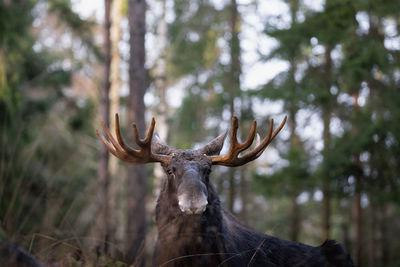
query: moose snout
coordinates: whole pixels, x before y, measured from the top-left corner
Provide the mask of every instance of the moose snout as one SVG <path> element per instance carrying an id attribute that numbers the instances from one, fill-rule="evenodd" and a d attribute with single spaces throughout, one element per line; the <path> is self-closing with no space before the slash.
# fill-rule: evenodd
<path id="1" fill-rule="evenodd" d="M 206 210 L 208 202 L 206 197 L 203 193 L 202 195 L 197 197 L 195 196 L 188 196 L 187 194 L 183 194 L 178 196 L 178 201 L 179 207 L 182 212 L 186 214 L 200 214 L 204 212 Z"/>
<path id="2" fill-rule="evenodd" d="M 178 187 L 177 197 L 179 207 L 182 212 L 186 214 L 201 214 L 206 210 L 208 202 L 207 199 L 207 189 L 199 174 L 196 170 L 192 168 L 188 168 L 182 176 L 182 181 Z"/>

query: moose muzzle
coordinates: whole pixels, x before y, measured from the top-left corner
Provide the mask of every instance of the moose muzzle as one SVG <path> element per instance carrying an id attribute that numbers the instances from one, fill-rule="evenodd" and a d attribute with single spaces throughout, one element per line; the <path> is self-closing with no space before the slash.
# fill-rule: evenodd
<path id="1" fill-rule="evenodd" d="M 178 188 L 178 201 L 179 207 L 182 212 L 186 214 L 201 214 L 206 210 L 208 202 L 207 199 L 207 190 L 206 186 L 201 179 L 199 173 L 192 169 L 189 169 L 183 174 L 182 181 Z"/>

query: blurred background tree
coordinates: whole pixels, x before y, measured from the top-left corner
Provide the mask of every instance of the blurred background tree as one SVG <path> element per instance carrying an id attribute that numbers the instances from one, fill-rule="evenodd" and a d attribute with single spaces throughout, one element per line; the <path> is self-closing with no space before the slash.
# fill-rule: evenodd
<path id="1" fill-rule="evenodd" d="M 154 199 L 161 179 L 151 165 L 138 171 L 147 171 L 147 178 L 141 174 L 134 179 L 134 170 L 112 159 L 105 165 L 108 170 L 104 179 L 97 180 L 102 147 L 95 136 L 95 129 L 100 128 L 100 118 L 113 125 L 115 111 L 120 113 L 124 136 L 131 137 L 130 124 L 133 119 L 142 131 L 153 115 L 159 123 L 157 129 L 170 145 L 179 148 L 197 147 L 227 129 L 232 115 L 240 118 L 240 133 L 247 133 L 253 120 L 257 119 L 260 136 L 265 135 L 267 122 L 288 115 L 289 121 L 283 132 L 262 157 L 248 166 L 230 170 L 224 167 L 216 168 L 212 175 L 224 205 L 257 230 L 283 238 L 318 245 L 328 238 L 342 242 L 359 266 L 398 266 L 400 242 L 395 234 L 400 231 L 400 172 L 399 168 L 400 72 L 399 60 L 400 44 L 400 3 L 396 1 L 327 0 L 315 1 L 277 0 L 273 1 L 147 0 L 146 20 L 134 21 L 133 14 L 138 10 L 133 1 L 7 0 L 0 3 L 0 219 L 2 236 L 22 245 L 43 262 L 82 265 L 89 262 L 110 265 L 120 262 L 149 265 L 156 233 L 154 226 Z M 94 15 L 85 14 L 86 9 L 97 10 Z M 104 30 L 110 27 L 108 44 Z M 110 21 L 104 20 L 106 7 Z M 110 110 L 102 108 L 110 100 Z"/>
<path id="2" fill-rule="evenodd" d="M 91 20 L 83 20 L 71 10 L 71 3 L 67 1 L 4 1 L 0 4 L 1 30 L 0 66 L 1 72 L 0 98 L 1 144 L 1 166 L 0 203 L 1 227 L 11 239 L 26 245 L 31 243 L 31 251 L 41 258 L 51 259 L 57 258 L 56 251 L 50 249 L 55 239 L 62 240 L 76 235 L 86 239 L 89 235 L 93 208 L 89 207 L 92 200 L 85 196 L 93 193 L 97 147 L 92 125 L 96 115 L 97 104 L 95 87 L 98 82 L 94 74 L 99 57 L 99 51 L 90 33 L 94 31 L 96 24 Z M 77 239 L 70 246 L 79 247 Z M 43 237 L 36 239 L 35 234 Z"/>

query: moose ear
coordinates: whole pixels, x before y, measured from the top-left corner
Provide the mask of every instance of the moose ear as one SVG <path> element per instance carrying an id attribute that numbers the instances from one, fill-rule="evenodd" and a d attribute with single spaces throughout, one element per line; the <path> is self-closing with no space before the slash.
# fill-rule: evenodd
<path id="1" fill-rule="evenodd" d="M 168 155 L 172 153 L 172 149 L 162 140 L 161 139 L 157 133 L 156 132 L 153 136 L 152 140 L 151 149 L 153 153 L 158 154 L 164 155 Z"/>
<path id="2" fill-rule="evenodd" d="M 197 150 L 201 153 L 204 154 L 205 154 L 208 156 L 219 155 L 219 154 L 222 149 L 227 133 L 227 131 L 225 131 L 225 132 L 214 139 L 203 147 Z"/>

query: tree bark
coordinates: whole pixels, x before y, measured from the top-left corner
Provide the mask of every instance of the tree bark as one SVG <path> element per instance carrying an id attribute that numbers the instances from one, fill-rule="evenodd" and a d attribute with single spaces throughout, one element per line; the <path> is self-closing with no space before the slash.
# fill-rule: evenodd
<path id="1" fill-rule="evenodd" d="M 331 202 L 330 187 L 331 179 L 330 174 L 328 170 L 324 170 L 322 180 L 322 190 L 323 194 L 322 205 L 322 241 L 329 239 L 330 233 Z M 331 117 L 331 100 L 329 97 L 322 109 L 323 131 L 324 155 L 325 158 L 330 151 L 331 141 L 330 129 Z M 331 79 L 332 75 L 332 68 L 331 49 L 329 45 L 325 45 L 325 66 L 326 84 L 325 89 L 329 95 L 329 93 L 332 83 Z"/>
<path id="2" fill-rule="evenodd" d="M 240 48 L 239 29 L 239 16 L 237 4 L 236 0 L 231 0 L 230 5 L 230 31 L 231 35 L 229 40 L 228 40 L 230 52 L 230 59 L 228 77 L 228 88 L 230 95 L 230 109 L 231 117 L 233 117 L 235 113 L 234 98 L 239 94 L 240 90 L 240 79 L 241 71 L 240 56 L 241 52 Z M 229 178 L 228 209 L 233 212 L 236 195 L 235 170 L 231 168 L 228 172 Z"/>
<path id="3" fill-rule="evenodd" d="M 363 243 L 362 230 L 362 217 L 361 196 L 361 190 L 359 189 L 360 185 L 360 178 L 358 175 L 355 180 L 355 184 L 356 190 L 353 201 L 353 218 L 355 225 L 355 232 L 354 253 L 355 265 L 361 267 L 362 265 L 362 247 Z"/>
<path id="4" fill-rule="evenodd" d="M 387 222 L 388 222 L 387 205 L 386 203 L 382 203 L 381 207 L 380 208 L 381 212 L 380 217 L 380 223 L 381 243 L 381 254 L 382 258 L 381 260 L 382 266 L 387 266 L 390 261 L 390 257 L 389 253 L 390 249 L 389 244 L 389 240 Z"/>
<path id="5" fill-rule="evenodd" d="M 115 120 L 114 118 L 115 114 L 119 112 L 120 104 L 120 89 L 122 84 L 120 74 L 120 69 L 121 59 L 118 45 L 121 39 L 121 29 L 120 24 L 123 17 L 123 0 L 113 0 L 111 7 L 111 18 L 112 22 L 110 31 L 111 37 L 111 74 L 110 72 L 111 85 L 109 94 L 110 104 L 110 129 L 115 129 Z M 119 164 L 119 159 L 116 157 L 110 157 L 109 164 L 109 170 L 110 176 L 113 182 L 110 185 L 110 214 L 111 226 L 110 224 L 111 232 L 111 242 L 119 243 L 123 242 L 125 234 L 124 226 L 117 223 L 122 221 L 125 217 L 124 212 L 119 204 L 123 201 L 121 199 L 124 186 L 123 185 L 126 177 L 120 175 Z"/>
<path id="6" fill-rule="evenodd" d="M 228 210 L 233 213 L 234 213 L 234 205 L 236 193 L 235 176 L 235 170 L 232 168 L 231 167 L 228 171 L 229 179 L 229 183 L 228 202 Z"/>
<path id="7" fill-rule="evenodd" d="M 230 25 L 231 37 L 229 41 L 230 51 L 230 58 L 231 56 L 230 65 L 230 78 L 232 82 L 233 87 L 232 88 L 233 92 L 232 93 L 232 98 L 233 98 L 240 93 L 240 87 L 241 65 L 240 60 L 241 52 L 239 34 L 240 30 L 239 21 L 239 17 L 238 8 L 236 0 L 231 0 L 231 4 L 230 8 L 231 10 Z"/>
<path id="8" fill-rule="evenodd" d="M 246 174 L 248 170 L 247 170 L 246 166 L 242 166 L 241 169 L 240 174 L 240 188 L 242 205 L 242 209 L 240 215 L 242 221 L 246 223 L 248 222 L 248 205 L 249 207 L 248 200 L 248 181 L 247 176 Z"/>
<path id="9" fill-rule="evenodd" d="M 371 198 L 370 197 L 371 201 L 369 208 L 369 229 L 368 250 L 368 262 L 369 260 L 368 266 L 373 267 L 375 266 L 376 258 L 376 249 L 377 251 L 376 244 L 376 237 L 375 233 L 377 232 L 376 221 L 376 215 L 375 215 L 377 211 L 376 209 L 376 205 L 374 202 L 373 198 Z"/>
<path id="10" fill-rule="evenodd" d="M 111 79 L 111 85 L 109 94 L 110 102 L 110 117 L 113 118 L 116 113 L 118 113 L 120 105 L 120 99 L 119 91 L 122 84 L 120 76 L 120 68 L 121 58 L 119 52 L 118 44 L 121 39 L 121 34 L 120 23 L 122 19 L 122 8 L 123 0 L 114 0 L 112 3 L 112 15 L 111 36 L 111 73 L 110 71 Z M 110 160 L 110 171 L 115 174 L 117 167 L 118 163 L 118 159 L 116 157 L 112 157 L 112 160 Z M 114 119 L 110 121 L 110 128 L 113 129 L 115 128 L 115 121 Z"/>
<path id="11" fill-rule="evenodd" d="M 103 144 L 100 148 L 100 155 L 98 167 L 98 201 L 100 209 L 99 219 L 97 220 L 98 224 L 98 238 L 97 250 L 99 253 L 104 254 L 108 252 L 108 244 L 110 227 L 109 212 L 110 214 L 109 205 L 109 172 L 108 168 L 109 156 L 109 152 Z M 103 85 L 100 94 L 100 101 L 99 110 L 101 119 L 109 126 L 109 101 L 110 79 L 111 51 L 110 32 L 111 20 L 110 22 L 111 0 L 105 0 L 105 10 L 104 33 L 104 76 Z"/>
<path id="12" fill-rule="evenodd" d="M 161 139 L 166 141 L 168 134 L 167 115 L 168 105 L 166 100 L 167 82 L 166 58 L 167 50 L 167 34 L 166 11 L 166 0 L 161 1 L 162 8 L 162 12 L 158 26 L 157 32 L 158 36 L 158 46 L 159 56 L 156 63 L 155 84 L 159 97 L 159 104 L 157 107 L 157 113 L 158 133 Z"/>
<path id="13" fill-rule="evenodd" d="M 298 241 L 298 238 L 300 230 L 300 216 L 299 205 L 297 204 L 298 190 L 296 187 L 296 181 L 289 182 L 290 206 L 289 216 L 290 220 L 290 241 Z M 296 126 L 296 122 L 295 118 L 296 118 L 297 109 L 292 102 L 289 113 L 290 117 L 289 121 L 290 135 L 290 143 L 291 149 L 296 149 L 300 144 L 299 138 L 295 132 Z M 294 83 L 295 64 L 291 62 L 291 68 L 290 72 L 292 77 Z"/>
<path id="14" fill-rule="evenodd" d="M 290 193 L 290 240 L 293 241 L 298 241 L 299 232 L 300 232 L 299 207 L 297 203 L 297 198 L 298 194 L 297 194 L 295 189 L 292 189 Z"/>
<path id="15" fill-rule="evenodd" d="M 362 228 L 362 217 L 361 194 L 361 178 L 360 174 L 355 174 L 355 194 L 353 200 L 353 218 L 355 226 L 355 233 L 354 252 L 354 256 L 355 264 L 360 267 L 363 265 L 362 258 L 363 243 Z M 358 99 L 359 95 L 357 91 L 353 96 L 354 102 L 354 113 L 359 109 Z M 356 153 L 354 156 L 354 162 L 356 166 L 361 166 L 360 158 L 360 154 Z M 354 133 L 357 133 L 358 129 L 353 129 Z"/>
<path id="16" fill-rule="evenodd" d="M 123 0 L 113 0 L 112 5 L 112 23 L 110 31 L 111 43 L 111 69 L 110 73 L 111 85 L 109 94 L 110 104 L 110 116 L 112 119 L 116 113 L 118 113 L 120 105 L 120 96 L 119 91 L 122 85 L 120 75 L 120 69 L 121 59 L 118 45 L 121 39 L 121 30 L 120 25 L 123 15 L 122 11 Z M 116 157 L 112 157 L 112 160 L 110 160 L 110 171 L 115 173 L 119 161 Z M 113 119 L 110 122 L 110 129 L 115 129 L 115 120 Z"/>
<path id="17" fill-rule="evenodd" d="M 300 213 L 299 206 L 297 203 L 297 199 L 299 190 L 297 188 L 297 177 L 293 177 L 296 179 L 288 182 L 290 198 L 290 208 L 289 212 L 290 224 L 290 230 L 289 234 L 292 241 L 297 241 L 299 236 L 300 228 Z M 288 101 L 289 119 L 288 123 L 290 132 L 290 150 L 297 150 L 300 145 L 301 145 L 300 140 L 296 133 L 297 124 L 296 123 L 296 117 L 298 110 L 297 104 L 293 98 Z M 297 91 L 295 75 L 297 70 L 297 61 L 295 57 L 289 59 L 290 66 L 289 71 L 290 78 L 289 76 L 291 86 L 290 86 L 289 90 L 292 90 L 292 95 L 296 95 L 296 89 Z M 291 22 L 293 26 L 297 21 L 296 17 L 296 13 L 298 9 L 298 1 L 290 1 L 289 5 L 290 5 Z"/>
<path id="18" fill-rule="evenodd" d="M 349 233 L 349 227 L 347 223 L 345 222 L 344 221 L 341 225 L 342 243 L 344 247 L 345 251 L 350 251 L 351 247 L 351 245 Z"/>
<path id="19" fill-rule="evenodd" d="M 162 13 L 158 25 L 157 33 L 158 37 L 158 49 L 159 55 L 156 63 L 155 76 L 155 84 L 159 98 L 159 103 L 156 108 L 157 118 L 157 132 L 162 140 L 167 141 L 168 137 L 168 126 L 167 122 L 168 114 L 168 105 L 166 100 L 167 82 L 166 58 L 167 50 L 167 34 L 166 11 L 166 0 L 161 0 L 162 9 Z M 157 199 L 163 176 L 164 178 L 164 173 L 160 164 L 156 164 L 154 168 L 154 182 L 153 195 L 155 199 Z"/>
<path id="20" fill-rule="evenodd" d="M 129 88 L 130 88 L 128 117 L 129 122 L 135 122 L 137 126 L 140 136 L 144 138 L 145 128 L 145 111 L 144 96 L 146 89 L 146 84 L 145 53 L 145 42 L 146 2 L 143 0 L 129 0 L 129 7 L 130 46 L 129 73 Z M 145 262 L 144 249 L 144 242 L 146 233 L 145 198 L 146 198 L 147 172 L 145 166 L 141 165 L 129 166 L 127 185 L 127 207 L 128 211 L 127 224 L 127 244 L 126 251 L 127 261 L 130 263 L 134 262 L 134 266 L 144 266 Z"/>

